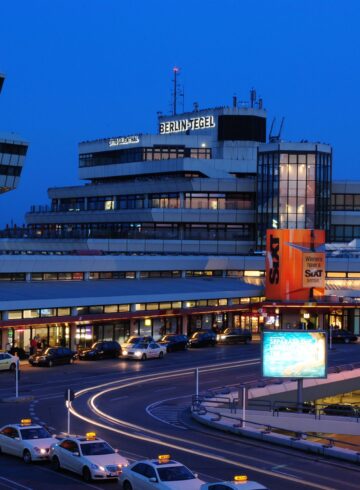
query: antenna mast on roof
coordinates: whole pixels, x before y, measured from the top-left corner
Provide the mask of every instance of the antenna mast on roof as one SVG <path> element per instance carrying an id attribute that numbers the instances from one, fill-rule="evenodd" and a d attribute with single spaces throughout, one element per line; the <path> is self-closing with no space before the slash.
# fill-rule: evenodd
<path id="1" fill-rule="evenodd" d="M 172 115 L 176 115 L 177 113 L 177 107 L 178 97 L 182 97 L 182 109 L 184 112 L 184 92 L 183 88 L 179 85 L 178 81 L 178 77 L 180 73 L 180 68 L 176 66 L 173 69 L 174 76 L 173 80 L 172 105 Z"/>

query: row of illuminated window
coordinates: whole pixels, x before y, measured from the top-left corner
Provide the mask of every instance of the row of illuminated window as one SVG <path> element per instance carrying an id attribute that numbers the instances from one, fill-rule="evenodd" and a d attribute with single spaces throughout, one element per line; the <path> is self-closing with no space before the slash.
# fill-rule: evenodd
<path id="1" fill-rule="evenodd" d="M 360 194 L 358 193 L 356 194 L 332 194 L 332 198 L 331 200 L 332 206 L 332 210 L 336 211 L 339 210 L 343 210 L 360 211 Z"/>
<path id="2" fill-rule="evenodd" d="M 181 200 L 180 193 L 159 193 L 146 195 L 142 194 L 133 195 L 111 196 L 100 196 L 84 198 L 79 198 L 53 199 L 52 204 L 51 211 L 56 212 L 69 212 L 91 210 L 110 210 L 133 209 L 156 208 L 181 208 Z M 183 206 L 187 209 L 254 209 L 255 197 L 255 193 L 185 193 Z"/>
<path id="3" fill-rule="evenodd" d="M 154 302 L 148 303 L 137 303 L 133 305 L 133 311 L 148 311 L 167 310 L 187 308 L 210 307 L 217 307 L 255 303 L 258 303 L 266 299 L 263 297 L 245 297 L 243 298 L 237 298 L 225 299 L 227 298 L 215 299 L 192 300 L 182 301 Z M 62 308 L 48 308 L 38 309 L 16 310 L 11 310 L 7 312 L 7 320 L 30 319 L 63 316 L 71 316 L 71 307 L 64 307 Z M 76 316 L 118 313 L 126 313 L 131 311 L 131 304 L 114 304 L 112 305 L 104 305 L 82 306 L 73 308 L 76 312 Z"/>
<path id="4" fill-rule="evenodd" d="M 254 223 L 228 224 L 224 224 L 210 223 L 206 224 L 184 223 L 180 224 L 174 223 L 77 223 L 73 224 L 40 224 L 30 225 L 30 230 L 33 230 L 38 237 L 50 238 L 54 237 L 59 238 L 114 238 L 137 239 L 142 238 L 146 239 L 197 240 L 253 240 L 255 227 Z"/>
<path id="5" fill-rule="evenodd" d="M 0 164 L 0 175 L 7 176 L 12 176 L 16 177 L 20 176 L 22 169 L 22 167 L 20 166 L 8 165 L 4 165 Z"/>
<path id="6" fill-rule="evenodd" d="M 86 167 L 130 163 L 144 161 L 151 161 L 175 159 L 181 158 L 210 159 L 211 157 L 211 149 L 202 147 L 200 148 L 186 148 L 183 146 L 157 146 L 152 147 L 139 147 L 128 149 L 123 149 L 82 154 L 79 155 L 79 167 Z"/>
<path id="7" fill-rule="evenodd" d="M 248 270 L 188 270 L 184 271 L 176 270 L 167 270 L 163 271 L 140 271 L 137 276 L 136 272 L 132 271 L 104 271 L 88 272 L 88 280 L 107 280 L 134 279 L 137 277 L 141 279 L 162 278 L 180 278 L 184 276 L 186 278 L 209 277 L 260 277 L 264 276 L 264 271 Z M 81 281 L 85 279 L 85 272 L 31 272 L 29 279 L 31 281 Z M 0 273 L 0 281 L 26 281 L 26 273 Z"/>

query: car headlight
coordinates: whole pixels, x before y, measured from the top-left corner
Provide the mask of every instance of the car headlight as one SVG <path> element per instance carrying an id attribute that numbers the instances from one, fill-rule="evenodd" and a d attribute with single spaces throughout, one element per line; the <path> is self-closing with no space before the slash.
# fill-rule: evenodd
<path id="1" fill-rule="evenodd" d="M 137 357 L 140 357 L 142 354 L 142 352 L 140 351 L 135 351 L 134 355 Z"/>
<path id="2" fill-rule="evenodd" d="M 221 335 L 220 338 L 222 340 L 226 339 L 227 338 L 226 335 Z"/>
<path id="3" fill-rule="evenodd" d="M 122 353 L 122 355 L 126 355 L 129 353 L 125 350 L 123 350 Z"/>

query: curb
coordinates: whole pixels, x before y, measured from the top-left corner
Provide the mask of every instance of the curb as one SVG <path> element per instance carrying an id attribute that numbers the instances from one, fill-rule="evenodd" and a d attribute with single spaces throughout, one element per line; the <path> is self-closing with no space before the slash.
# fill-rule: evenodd
<path id="1" fill-rule="evenodd" d="M 29 395 L 27 396 L 9 397 L 2 398 L 0 399 L 0 403 L 20 403 L 32 401 L 34 398 L 34 396 Z"/>
<path id="2" fill-rule="evenodd" d="M 320 443 L 308 441 L 304 439 L 300 439 L 266 431 L 265 429 L 261 430 L 253 428 L 241 428 L 222 424 L 199 415 L 195 412 L 191 411 L 191 417 L 200 423 L 216 429 L 257 440 L 295 449 L 308 453 L 312 453 L 321 456 L 334 458 L 353 463 L 360 464 L 360 453 L 348 449 L 325 445 Z"/>

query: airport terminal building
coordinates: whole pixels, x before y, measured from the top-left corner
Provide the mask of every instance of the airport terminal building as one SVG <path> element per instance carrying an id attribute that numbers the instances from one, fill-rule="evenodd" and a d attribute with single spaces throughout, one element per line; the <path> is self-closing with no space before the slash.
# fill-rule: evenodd
<path id="1" fill-rule="evenodd" d="M 33 336 L 38 335 L 49 345 L 55 345 L 63 338 L 70 347 L 89 345 L 95 340 L 124 340 L 128 335 L 145 334 L 158 338 L 165 333 L 190 333 L 200 328 L 248 327 L 255 333 L 265 327 L 276 328 L 297 325 L 325 328 L 330 324 L 359 333 L 360 291 L 360 253 L 356 240 L 360 235 L 360 182 L 337 182 L 332 180 L 332 147 L 326 144 L 315 142 L 283 142 L 279 135 L 267 137 L 267 116 L 262 100 L 256 100 L 252 91 L 249 104 L 239 104 L 235 98 L 231 106 L 200 110 L 169 116 L 159 116 L 157 134 L 133 134 L 79 143 L 79 176 L 85 183 L 78 186 L 49 188 L 50 204 L 33 206 L 27 214 L 25 228 L 2 230 L 0 242 L 0 322 L 2 346 L 9 340 L 26 348 Z M 324 230 L 326 239 L 326 273 L 324 294 L 308 301 L 268 301 L 265 292 L 265 254 L 266 232 L 270 229 Z"/>

